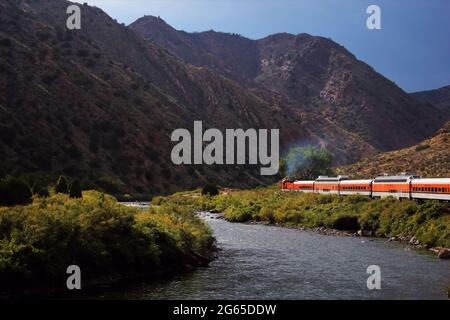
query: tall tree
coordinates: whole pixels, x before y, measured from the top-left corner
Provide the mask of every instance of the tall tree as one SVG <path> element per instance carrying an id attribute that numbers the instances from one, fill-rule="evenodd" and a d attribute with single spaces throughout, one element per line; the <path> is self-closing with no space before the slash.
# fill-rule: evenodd
<path id="1" fill-rule="evenodd" d="M 281 166 L 281 173 L 286 176 L 299 179 L 308 180 L 316 179 L 320 175 L 326 175 L 333 174 L 331 167 L 334 159 L 334 155 L 324 148 L 319 148 L 312 146 L 305 147 L 298 147 L 292 148 L 284 159 L 282 159 Z"/>
<path id="2" fill-rule="evenodd" d="M 70 198 L 82 198 L 82 194 L 80 181 L 77 179 L 76 179 L 72 182 L 70 190 Z"/>
<path id="3" fill-rule="evenodd" d="M 56 193 L 60 193 L 67 194 L 69 193 L 68 183 L 67 179 L 63 176 L 60 176 L 57 182 L 57 184 L 55 189 Z"/>

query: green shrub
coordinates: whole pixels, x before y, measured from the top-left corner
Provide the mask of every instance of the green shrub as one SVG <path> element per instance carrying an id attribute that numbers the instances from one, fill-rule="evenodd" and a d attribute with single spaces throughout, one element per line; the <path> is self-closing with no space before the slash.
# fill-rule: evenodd
<path id="1" fill-rule="evenodd" d="M 415 151 L 420 151 L 425 150 L 431 147 L 430 146 L 429 144 L 421 144 L 415 147 Z"/>
<path id="2" fill-rule="evenodd" d="M 57 287 L 65 284 L 67 266 L 73 264 L 79 265 L 83 271 L 83 279 L 87 282 L 95 279 L 146 273 L 150 275 L 183 267 L 190 261 L 193 252 L 204 256 L 211 248 L 214 240 L 210 230 L 203 221 L 196 217 L 186 208 L 172 205 L 168 205 L 144 211 L 120 205 L 113 197 L 93 191 L 86 191 L 83 198 L 73 199 L 64 194 L 57 194 L 47 198 L 36 198 L 31 205 L 8 208 L 0 208 L 0 288 L 4 291 L 11 291 L 21 287 L 32 288 L 43 286 Z"/>
<path id="3" fill-rule="evenodd" d="M 219 191 L 216 185 L 210 184 L 208 184 L 204 186 L 202 190 L 202 195 L 206 195 L 215 196 L 219 194 Z"/>
<path id="4" fill-rule="evenodd" d="M 354 216 L 348 216 L 344 215 L 339 217 L 332 222 L 331 227 L 334 229 L 340 230 L 355 231 L 360 229 L 360 224 L 359 226 L 358 218 Z"/>
<path id="5" fill-rule="evenodd" d="M 32 198 L 32 194 L 30 189 L 26 182 L 20 179 L 10 176 L 0 180 L 0 205 L 7 206 L 22 205 L 30 203 Z"/>

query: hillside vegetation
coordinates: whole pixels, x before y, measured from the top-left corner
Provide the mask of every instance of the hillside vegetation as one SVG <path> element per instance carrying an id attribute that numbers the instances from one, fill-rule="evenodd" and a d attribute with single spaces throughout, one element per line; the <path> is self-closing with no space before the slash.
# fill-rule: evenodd
<path id="1" fill-rule="evenodd" d="M 93 191 L 83 192 L 83 198 L 71 198 L 67 195 L 59 194 L 46 198 L 35 198 L 31 205 L 0 208 L 0 294 L 22 289 L 63 289 L 67 275 L 66 268 L 70 265 L 77 265 L 81 268 L 84 286 L 92 281 L 109 281 L 114 278 L 129 277 L 138 275 L 153 276 L 172 272 L 183 269 L 187 265 L 196 266 L 204 263 L 197 258 L 209 255 L 213 246 L 214 239 L 209 228 L 186 208 L 170 204 L 144 211 L 123 206 L 110 196 Z"/>
<path id="2" fill-rule="evenodd" d="M 156 198 L 152 201 L 160 204 L 174 203 L 199 210 L 216 210 L 223 213 L 226 220 L 233 222 L 247 222 L 251 221 L 310 228 L 322 227 L 355 232 L 359 230 L 367 231 L 377 236 L 384 237 L 396 236 L 415 237 L 420 243 L 432 246 L 450 247 L 450 208 L 447 202 L 429 201 L 419 204 L 414 201 L 405 200 L 401 201 L 393 198 L 378 199 L 374 200 L 363 196 L 351 196 L 341 197 L 334 195 L 324 195 L 294 192 L 283 192 L 276 186 L 271 188 L 264 188 L 252 190 L 227 192 L 215 197 L 201 196 L 197 194 L 176 194 L 170 197 Z"/>
<path id="3" fill-rule="evenodd" d="M 339 174 L 349 175 L 353 178 L 372 178 L 383 173 L 394 174 L 401 172 L 406 172 L 415 173 L 424 177 L 450 177 L 450 121 L 431 138 L 411 147 L 395 151 L 383 153 L 370 157 L 368 157 L 361 161 L 354 164 L 337 168 L 336 171 Z"/>

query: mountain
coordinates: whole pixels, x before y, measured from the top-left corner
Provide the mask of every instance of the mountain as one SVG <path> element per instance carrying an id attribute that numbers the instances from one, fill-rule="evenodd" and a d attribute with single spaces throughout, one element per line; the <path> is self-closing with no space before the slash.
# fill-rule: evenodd
<path id="1" fill-rule="evenodd" d="M 153 32 L 155 39 L 143 35 L 136 24 L 127 27 L 118 23 L 98 8 L 82 4 L 82 29 L 72 31 L 66 30 L 67 8 L 72 3 L 64 0 L 2 0 L 0 7 L 0 174 L 23 175 L 31 181 L 54 181 L 61 174 L 80 179 L 85 188 L 96 188 L 115 194 L 167 193 L 201 186 L 208 182 L 231 187 L 248 187 L 272 182 L 277 178 L 260 177 L 259 166 L 174 166 L 170 157 L 173 144 L 170 140 L 171 134 L 177 127 L 192 130 L 194 120 L 202 120 L 205 128 L 280 128 L 281 147 L 284 154 L 292 146 L 311 144 L 325 146 L 336 155 L 337 163 L 348 163 L 380 151 L 416 143 L 434 132 L 446 120 L 433 105 L 419 103 L 340 46 L 327 39 L 305 35 L 275 35 L 256 41 L 239 36 L 213 32 L 190 34 L 174 30 L 158 18 L 146 17 L 142 20 L 158 26 Z"/>
<path id="2" fill-rule="evenodd" d="M 430 103 L 432 104 L 441 110 L 450 114 L 450 85 L 438 89 L 411 93 L 411 96 L 421 101 Z"/>
<path id="3" fill-rule="evenodd" d="M 171 132 L 179 127 L 192 130 L 194 120 L 203 120 L 204 128 L 281 128 L 282 143 L 286 145 L 295 141 L 316 141 L 288 113 L 281 111 L 283 106 L 267 101 L 244 87 L 207 69 L 187 64 L 157 45 L 144 39 L 128 28 L 117 23 L 100 9 L 82 5 L 82 30 L 69 31 L 65 27 L 69 2 L 58 0 L 25 1 L 7 0 L 0 3 L 0 108 L 0 172 L 16 175 L 26 174 L 49 180 L 61 174 L 82 179 L 85 186 L 99 188 L 112 193 L 157 193 L 197 187 L 210 180 L 219 184 L 244 187 L 265 181 L 259 174 L 259 167 L 251 167 L 177 166 L 171 164 L 170 155 L 173 144 L 170 140 Z"/>
<path id="4" fill-rule="evenodd" d="M 338 168 L 337 173 L 348 175 L 355 178 L 365 178 L 374 177 L 383 173 L 394 174 L 402 172 L 416 173 L 424 177 L 450 177 L 450 121 L 430 139 L 424 141 L 414 146 L 396 151 L 382 153 L 365 159 L 355 164 Z"/>
<path id="5" fill-rule="evenodd" d="M 160 18 L 145 16 L 129 26 L 138 33 L 160 45 L 187 62 L 199 66 L 206 67 L 247 87 L 273 92 L 283 97 L 293 112 L 293 117 L 301 113 L 300 123 L 307 121 L 310 125 L 305 126 L 326 145 L 337 150 L 340 162 L 350 162 L 368 153 L 396 149 L 416 143 L 430 136 L 444 124 L 449 115 L 443 117 L 441 111 L 430 104 L 422 103 L 411 97 L 392 82 L 376 72 L 373 68 L 361 61 L 343 47 L 329 39 L 305 34 L 294 35 L 285 33 L 272 35 L 258 40 L 251 40 L 236 34 L 227 34 L 213 31 L 193 33 L 175 30 Z"/>

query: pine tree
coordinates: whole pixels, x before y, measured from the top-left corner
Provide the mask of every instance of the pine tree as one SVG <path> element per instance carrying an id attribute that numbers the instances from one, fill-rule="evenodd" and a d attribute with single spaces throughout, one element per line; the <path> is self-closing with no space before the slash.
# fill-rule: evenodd
<path id="1" fill-rule="evenodd" d="M 61 193 L 66 194 L 70 193 L 67 191 L 69 191 L 67 179 L 63 176 L 60 176 L 57 182 L 57 184 L 55 189 L 56 193 Z"/>
<path id="2" fill-rule="evenodd" d="M 70 197 L 73 198 L 82 198 L 82 194 L 80 182 L 78 179 L 76 179 L 72 182 L 70 190 Z"/>

